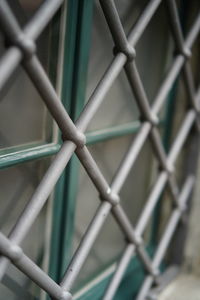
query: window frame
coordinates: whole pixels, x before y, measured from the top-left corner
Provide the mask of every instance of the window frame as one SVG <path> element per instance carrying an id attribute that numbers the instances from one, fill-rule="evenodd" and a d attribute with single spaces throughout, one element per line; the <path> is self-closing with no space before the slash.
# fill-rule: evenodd
<path id="1" fill-rule="evenodd" d="M 72 120 L 75 121 L 84 106 L 86 87 L 86 76 L 89 60 L 89 54 L 91 43 L 91 30 L 94 4 L 94 0 L 68 0 L 66 23 L 66 31 L 64 41 L 64 55 L 62 89 L 62 101 Z M 77 182 L 79 167 L 77 158 L 73 155 L 64 172 L 58 182 L 56 186 L 54 197 L 52 235 L 50 263 L 50 275 L 54 279 L 59 282 L 70 260 L 70 256 L 72 249 L 72 245 L 75 215 L 77 190 Z M 106 269 L 92 277 L 87 279 L 75 294 L 74 298 L 79 300 L 92 299 L 94 295 L 99 298 L 103 296 L 104 290 L 113 274 L 116 266 L 116 261 L 109 263 Z M 102 130 L 98 130 L 86 133 L 86 144 L 89 145 L 127 135 L 137 133 L 140 128 L 139 120 L 133 122 L 115 126 Z M 144 269 L 139 261 L 137 257 L 133 257 L 130 265 L 125 273 L 121 284 L 115 297 L 118 299 L 125 293 L 130 296 L 137 293 L 145 274 Z M 157 226 L 159 221 L 159 206 L 155 211 L 152 231 L 149 245 L 147 246 L 147 250 L 150 256 L 152 256 L 156 247 Z M 169 123 L 170 117 L 170 111 L 173 104 L 174 97 L 174 93 L 170 93 L 166 102 L 166 108 L 164 120 L 159 124 L 162 126 Z M 164 126 L 164 132 L 163 139 L 166 149 L 172 129 L 168 126 L 166 131 Z M 133 272 L 137 274 L 134 286 L 125 284 L 131 279 Z"/>

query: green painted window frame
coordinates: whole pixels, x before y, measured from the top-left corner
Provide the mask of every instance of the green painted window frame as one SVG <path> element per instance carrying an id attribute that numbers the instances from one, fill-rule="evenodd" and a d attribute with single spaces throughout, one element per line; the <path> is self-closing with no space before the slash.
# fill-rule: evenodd
<path id="1" fill-rule="evenodd" d="M 62 89 L 61 96 L 63 104 L 73 120 L 77 118 L 83 107 L 85 99 L 86 81 L 86 76 L 89 58 L 90 40 L 94 0 L 68 0 L 67 5 L 67 12 L 64 37 L 64 56 L 62 76 Z M 57 183 L 54 193 L 51 241 L 49 273 L 54 280 L 58 281 L 63 273 L 70 258 L 74 225 L 74 217 L 76 206 L 76 197 L 77 179 L 79 170 L 77 158 L 73 156 L 66 169 Z M 6 168 L 26 162 L 44 158 L 55 155 L 59 151 L 61 144 L 61 137 L 58 137 L 57 143 L 36 143 L 9 148 L 0 150 L 0 169 Z M 145 274 L 143 269 L 137 258 L 133 258 L 118 291 L 115 299 L 122 299 L 130 299 L 130 295 L 136 293 Z M 86 136 L 88 145 L 135 133 L 140 129 L 140 121 L 135 121 L 130 123 L 88 133 Z M 84 294 L 79 297 L 80 300 L 87 299 L 93 299 L 95 293 L 95 299 L 100 299 L 107 284 L 114 270 L 113 270 Z M 60 30 L 59 23 L 61 12 L 59 11 L 52 21 L 52 30 L 55 30 L 55 35 L 58 39 Z M 170 109 L 173 102 L 173 96 L 169 96 L 168 106 L 165 118 L 161 125 L 171 122 L 169 116 Z M 148 247 L 148 252 L 153 256 L 155 245 L 154 230 L 151 241 Z M 50 77 L 55 83 L 56 77 L 55 65 L 50 71 Z M 137 273 L 134 285 L 129 283 L 132 278 L 133 271 Z M 170 130 L 164 134 L 165 147 L 170 134 Z M 56 41 L 52 45 L 52 54 L 56 52 Z M 155 216 L 156 223 L 159 216 Z"/>
<path id="2" fill-rule="evenodd" d="M 68 0 L 66 32 L 65 37 L 64 63 L 62 91 L 62 100 L 72 119 L 75 121 L 84 106 L 85 98 L 87 71 L 89 56 L 92 20 L 94 0 Z M 50 275 L 58 282 L 59 282 L 69 262 L 72 249 L 72 244 L 76 204 L 77 188 L 77 182 L 79 167 L 77 158 L 73 155 L 71 160 L 56 186 L 53 213 L 52 237 L 50 262 Z M 136 294 L 145 275 L 144 269 L 136 257 L 134 256 L 114 299 L 129 299 Z M 104 141 L 136 133 L 140 128 L 140 121 L 133 122 L 87 133 L 86 135 L 87 145 L 95 144 Z M 101 299 L 105 288 L 114 272 L 114 270 L 105 276 L 84 293 L 74 298 L 79 300 L 92 299 Z M 147 248 L 149 254 L 153 255 L 156 243 L 156 227 L 159 221 L 159 209 L 155 212 L 154 223 L 151 240 Z M 171 93 L 167 102 L 167 107 L 165 117 L 160 126 L 171 123 L 170 114 L 170 110 L 173 104 L 174 93 Z M 163 141 L 167 149 L 171 130 L 169 125 L 169 130 L 165 130 Z M 137 274 L 134 285 L 131 282 L 133 273 Z M 90 280 L 89 278 L 85 283 L 86 286 Z M 111 262 L 108 266 L 108 268 L 115 262 Z M 101 274 L 97 273 L 96 278 Z M 102 275 L 106 270 L 102 270 Z"/>

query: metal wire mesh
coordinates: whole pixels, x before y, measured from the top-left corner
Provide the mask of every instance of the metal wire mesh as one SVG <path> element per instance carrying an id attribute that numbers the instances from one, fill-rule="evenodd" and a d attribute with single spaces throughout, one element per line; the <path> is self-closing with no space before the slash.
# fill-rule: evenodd
<path id="1" fill-rule="evenodd" d="M 134 48 L 148 24 L 159 7 L 161 0 L 151 0 L 143 11 L 127 37 L 126 36 L 113 0 L 99 0 L 115 44 L 114 58 L 101 79 L 80 115 L 76 123 L 73 123 L 57 95 L 40 62 L 37 57 L 35 41 L 61 5 L 64 0 L 46 0 L 37 12 L 22 30 L 9 6 L 6 1 L 2 0 L 0 4 L 0 19 L 1 29 L 9 42 L 9 46 L 0 61 L 0 88 L 3 88 L 18 65 L 22 64 L 26 72 L 36 87 L 48 109 L 60 128 L 63 138 L 63 144 L 8 237 L 0 233 L 0 279 L 4 276 L 9 263 L 13 264 L 49 295 L 53 299 L 67 300 L 72 298 L 70 291 L 108 215 L 112 213 L 126 238 L 127 245 L 103 298 L 104 300 L 108 300 L 113 298 L 131 258 L 135 252 L 145 267 L 147 274 L 136 300 L 144 300 L 153 283 L 156 283 L 159 273 L 159 267 L 168 247 L 173 234 L 182 215 L 186 209 L 187 200 L 192 190 L 194 182 L 194 176 L 189 174 L 180 191 L 174 174 L 175 170 L 174 164 L 193 126 L 199 127 L 198 121 L 200 94 L 199 89 L 195 92 L 191 69 L 188 59 L 191 54 L 191 48 L 200 30 L 200 13 L 197 17 L 188 35 L 184 41 L 177 10 L 175 0 L 166 0 L 172 32 L 177 52 L 170 69 L 159 89 L 151 108 L 135 63 L 136 52 Z M 37 217 L 74 151 L 100 195 L 100 204 L 67 268 L 60 285 L 55 282 L 28 257 L 24 254 L 20 245 Z M 85 144 L 85 130 L 104 99 L 106 94 L 119 74 L 123 67 L 128 79 L 142 116 L 141 127 L 120 165 L 111 184 L 108 184 Z M 148 198 L 135 229 L 132 225 L 121 205 L 119 193 L 147 138 L 150 138 L 156 156 L 160 166 L 160 171 L 155 184 Z M 183 72 L 189 103 L 184 119 L 168 155 L 165 153 L 157 126 L 159 122 L 158 115 L 166 100 L 167 95 L 180 72 Z M 168 184 L 175 205 L 170 218 L 152 260 L 143 245 L 143 233 L 162 192 Z"/>

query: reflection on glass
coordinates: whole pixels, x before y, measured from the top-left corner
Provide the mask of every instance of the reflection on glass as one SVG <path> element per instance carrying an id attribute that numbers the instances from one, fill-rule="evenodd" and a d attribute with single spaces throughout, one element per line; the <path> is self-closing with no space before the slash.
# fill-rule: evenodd
<path id="1" fill-rule="evenodd" d="M 17 220 L 34 192 L 49 164 L 49 160 L 47 161 L 43 160 L 32 163 L 27 163 L 0 171 L 0 180 L 1 184 L 0 195 L 0 204 L 1 208 L 0 213 L 0 230 L 7 236 L 17 221 Z M 48 210 L 46 205 L 42 210 L 21 245 L 24 252 L 29 257 L 35 262 L 42 267 L 47 258 L 48 252 L 46 248 L 48 243 Z M 10 265 L 0 286 L 0 292 L 2 299 L 17 300 L 15 299 L 26 300 L 33 300 L 37 296 L 39 300 L 40 291 L 38 287 L 33 284 L 31 280 L 30 280 L 18 270 L 14 266 Z"/>
<path id="2" fill-rule="evenodd" d="M 154 162 L 152 152 L 150 147 L 147 142 L 143 148 L 120 193 L 122 207 L 123 207 L 129 218 L 134 226 L 142 210 L 150 189 L 153 169 L 152 167 Z M 116 259 L 122 252 L 125 245 L 125 239 L 118 225 L 111 215 L 109 216 L 107 221 L 104 225 L 90 253 L 86 263 L 83 268 L 75 287 L 79 286 L 81 282 L 89 279 L 100 271 L 107 265 Z M 76 249 L 85 231 L 96 211 L 99 205 L 98 193 L 83 169 L 81 167 L 78 190 L 75 222 L 74 245 L 74 250 Z M 126 137 L 115 139 L 88 147 L 91 153 L 108 182 L 110 183 L 116 171 L 133 138 L 132 136 L 126 136 Z M 150 230 L 150 227 L 148 227 L 145 238 L 148 242 Z"/>
<path id="3" fill-rule="evenodd" d="M 163 8 L 161 7 L 152 20 L 143 34 L 136 47 L 136 63 L 145 89 L 150 102 L 152 102 L 161 81 L 163 77 L 169 50 L 168 27 L 166 20 L 163 16 Z M 104 128 L 115 125 L 123 124 L 138 119 L 140 115 L 137 105 L 124 72 L 122 71 L 107 94 L 103 103 L 93 119 L 89 126 L 88 131 Z M 88 78 L 87 95 L 86 99 L 88 99 L 100 80 L 113 58 L 112 52 L 114 44 L 103 14 L 99 4 L 95 1 L 94 16 L 92 30 L 92 46 L 90 52 Z M 134 1 L 127 0 L 123 1 L 115 1 L 125 30 L 127 34 L 134 23 L 148 1 Z"/>

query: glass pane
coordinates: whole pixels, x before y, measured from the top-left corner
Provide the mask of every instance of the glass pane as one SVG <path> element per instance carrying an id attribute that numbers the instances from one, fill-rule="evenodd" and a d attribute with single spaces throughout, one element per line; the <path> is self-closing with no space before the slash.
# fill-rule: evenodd
<path id="1" fill-rule="evenodd" d="M 24 14 L 27 16 L 31 16 L 34 12 L 35 14 L 35 12 L 44 1 L 45 0 L 19 0 L 19 2 L 24 11 Z M 17 5 L 17 4 L 18 3 L 14 4 Z"/>
<path id="2" fill-rule="evenodd" d="M 155 167 L 151 148 L 147 142 L 143 148 L 120 193 L 122 207 L 123 207 L 134 227 L 148 195 L 151 185 L 151 181 L 153 170 Z M 125 239 L 118 225 L 111 215 L 109 216 L 102 229 L 81 272 L 81 274 L 75 288 L 82 282 L 96 274 L 114 260 L 116 260 L 123 251 L 125 244 Z M 80 169 L 76 213 L 75 223 L 74 250 L 75 250 L 79 243 L 85 231 L 96 211 L 99 205 L 98 193 L 83 169 Z M 115 139 L 106 142 L 102 142 L 89 147 L 90 152 L 109 183 L 116 172 L 119 165 L 133 138 L 133 135 Z M 149 226 L 145 238 L 148 242 L 150 231 L 150 225 Z"/>
<path id="3" fill-rule="evenodd" d="M 104 269 L 110 263 L 120 255 L 124 248 L 125 243 L 124 238 L 118 226 L 114 220 L 112 216 L 108 216 L 91 250 L 87 260 L 86 260 L 82 269 L 75 283 L 74 290 L 75 290 L 83 284 L 93 276 L 97 274 Z M 79 244 L 81 240 L 100 203 L 98 196 L 98 193 L 92 184 L 89 178 L 85 173 L 84 169 L 80 168 L 80 172 L 79 189 L 77 198 L 77 202 L 75 220 L 75 227 L 73 245 L 73 252 L 75 251 Z"/>
<path id="4" fill-rule="evenodd" d="M 134 226 L 136 226 L 137 222 L 139 219 L 145 203 L 156 181 L 157 175 L 157 168 L 158 166 L 154 155 L 152 149 L 152 145 L 147 141 L 144 145 L 139 155 L 124 184 L 120 193 L 122 206 Z M 148 243 L 151 231 L 150 222 L 145 231 L 145 243 Z"/>
<path id="5" fill-rule="evenodd" d="M 15 224 L 21 213 L 33 194 L 49 164 L 49 160 L 44 160 L 31 163 L 22 164 L 22 165 L 6 169 L 0 171 L 0 180 L 1 184 L 0 195 L 0 204 L 1 208 L 0 213 L 0 230 L 7 236 Z M 49 229 L 49 201 L 42 210 L 21 245 L 24 253 L 40 266 L 45 269 L 45 263 L 48 259 Z M 10 265 L 2 282 L 0 285 L 0 292 L 3 299 L 15 300 L 20 299 L 24 300 L 31 299 L 29 300 L 36 299 L 35 296 L 39 299 L 40 291 L 30 280 L 12 265 Z"/>
<path id="6" fill-rule="evenodd" d="M 52 140 L 52 120 L 37 90 L 21 66 L 19 66 L 1 92 L 0 109 L 0 148 L 5 148 L 28 143 L 48 142 Z M 55 59 L 56 53 L 54 53 L 54 60 L 51 51 L 50 43 L 51 39 L 52 27 L 48 26 L 36 42 L 37 46 L 37 55 L 47 73 L 51 74 L 52 67 L 58 59 Z M 11 7 L 16 17 L 22 26 L 26 24 L 39 5 L 41 1 L 25 1 L 10 1 Z M 5 42 L 5 38 L 3 34 L 0 34 L 0 56 L 1 58 L 6 51 Z"/>
<path id="7" fill-rule="evenodd" d="M 24 27 L 25 25 L 30 19 L 37 11 L 44 1 L 45 0 L 20 0 L 16 1 L 8 0 L 7 2 L 14 13 L 21 27 Z"/>
<path id="8" fill-rule="evenodd" d="M 166 68 L 167 59 L 169 55 L 169 34 L 166 19 L 163 15 L 163 8 L 161 7 L 156 14 L 143 34 L 136 47 L 136 63 L 145 89 L 150 102 L 152 102 L 164 74 L 163 73 Z M 106 96 L 105 100 L 96 114 L 88 128 L 88 131 L 104 128 L 133 121 L 138 119 L 140 115 L 137 105 L 124 72 L 122 71 L 114 83 Z M 94 15 L 92 30 L 92 44 L 90 53 L 88 77 L 87 94 L 86 99 L 90 96 L 113 58 L 113 41 L 101 9 L 97 1 L 95 2 Z M 128 0 L 124 1 L 115 1 L 124 27 L 127 33 L 142 11 L 147 1 L 133 1 Z"/>

